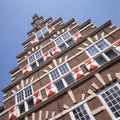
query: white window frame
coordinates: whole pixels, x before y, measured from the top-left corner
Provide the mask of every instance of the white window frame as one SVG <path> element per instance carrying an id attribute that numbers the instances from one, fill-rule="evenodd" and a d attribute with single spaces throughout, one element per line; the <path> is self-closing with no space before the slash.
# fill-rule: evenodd
<path id="1" fill-rule="evenodd" d="M 18 116 L 19 116 L 23 113 L 20 113 L 20 111 L 19 106 L 23 104 L 24 104 L 25 111 L 24 112 L 28 111 L 29 109 L 29 105 L 28 107 L 27 101 L 31 99 L 33 100 L 33 104 L 34 104 L 33 95 L 33 88 L 31 84 L 25 87 L 21 90 L 16 93 L 15 98 L 15 102 L 18 109 L 17 110 Z M 17 95 L 19 92 L 23 91 L 24 99 L 18 102 L 17 99 Z M 31 88 L 31 93 L 32 91 L 31 95 L 30 95 L 26 97 L 25 96 L 25 89 L 30 86 Z"/>
<path id="2" fill-rule="evenodd" d="M 65 80 L 64 78 L 70 75 L 72 75 L 72 76 L 74 80 L 75 83 L 75 80 L 71 72 L 70 65 L 69 67 L 68 63 L 64 62 L 65 63 L 61 64 L 53 69 L 53 70 L 49 72 L 49 77 L 52 83 L 56 86 L 55 84 L 56 83 L 59 81 L 63 81 L 62 82 L 64 86 L 64 88 L 68 87 L 69 86 Z M 59 67 L 63 65 L 64 64 L 66 64 L 69 70 L 69 71 L 62 75 L 59 69 Z M 51 72 L 55 70 L 56 69 L 57 69 L 59 73 L 60 76 L 56 79 L 54 81 L 51 76 Z M 57 88 L 58 87 L 56 87 L 56 88 Z M 59 90 L 58 89 L 58 91 L 59 91 Z M 61 91 L 61 90 L 60 89 L 60 91 Z"/>
<path id="3" fill-rule="evenodd" d="M 112 112 L 104 99 L 101 95 L 102 94 L 106 92 L 104 91 L 111 89 L 111 87 L 118 86 L 120 89 L 120 84 L 117 82 L 113 84 L 106 88 L 100 92 L 99 91 L 98 96 L 101 101 L 105 107 L 109 114 L 113 120 L 120 120 L 120 116 L 119 118 L 116 118 L 114 114 Z"/>
<path id="4" fill-rule="evenodd" d="M 75 41 L 70 33 L 71 32 L 66 32 L 56 38 L 54 41 L 55 45 L 59 47 L 59 49 L 61 45 L 65 44 L 66 48 L 69 47 L 69 46 L 67 42 L 71 39 L 75 42 Z M 59 37 L 60 38 L 62 39 L 62 43 L 60 43 L 59 46 L 56 42 L 56 41 Z M 63 36 L 65 34 L 67 33 L 70 37 L 66 39 L 63 39 L 62 35 Z"/>
<path id="5" fill-rule="evenodd" d="M 91 58 L 95 60 L 97 57 L 102 56 L 103 56 L 106 61 L 107 62 L 111 60 L 105 53 L 110 50 L 113 50 L 118 56 L 118 53 L 106 39 L 101 39 L 99 40 L 93 44 L 91 45 L 87 48 L 86 49 L 85 51 L 87 55 Z M 107 47 L 103 50 L 102 50 L 98 47 L 97 47 L 96 43 L 101 42 L 99 41 L 103 40 L 110 46 Z M 89 48 L 93 46 L 95 46 L 98 50 L 99 51 L 96 55 L 92 56 L 91 56 L 87 50 Z M 102 66 L 101 65 L 96 61 L 98 64 L 98 66 Z"/>
<path id="6" fill-rule="evenodd" d="M 33 54 L 29 56 L 27 60 L 28 60 L 28 64 L 31 66 L 34 64 L 36 64 L 37 68 L 40 64 L 37 62 L 41 59 L 43 59 L 44 62 L 44 56 L 42 50 L 39 50 L 33 53 Z M 41 52 L 41 56 L 38 58 L 37 59 L 35 54 L 40 51 Z M 29 58 L 32 56 L 34 56 L 34 58 L 35 60 L 31 62 L 30 62 Z"/>
<path id="7" fill-rule="evenodd" d="M 41 39 L 39 38 L 44 38 L 46 33 L 49 33 L 49 30 L 47 26 L 44 27 L 42 28 L 35 33 L 36 38 Z M 43 29 L 46 28 L 48 30 L 45 32 L 43 32 Z M 41 36 L 38 36 L 37 33 L 40 32 L 41 34 Z"/>
<path id="8" fill-rule="evenodd" d="M 73 110 L 80 106 L 80 105 L 84 104 L 85 109 L 91 120 L 95 120 L 95 119 L 91 112 L 89 107 L 86 102 L 87 101 L 82 101 L 84 102 L 81 102 L 74 106 L 70 108 L 70 110 L 69 114 L 71 118 L 71 120 L 76 120 L 74 116 Z"/>

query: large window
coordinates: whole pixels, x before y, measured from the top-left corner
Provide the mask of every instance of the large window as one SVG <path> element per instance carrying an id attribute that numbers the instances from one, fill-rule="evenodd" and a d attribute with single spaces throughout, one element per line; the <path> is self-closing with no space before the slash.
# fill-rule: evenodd
<path id="1" fill-rule="evenodd" d="M 51 80 L 55 85 L 58 91 L 60 91 L 66 87 L 71 84 L 75 81 L 72 74 L 70 73 L 70 69 L 67 63 L 65 63 L 61 65 L 56 68 L 52 71 L 51 71 L 49 75 Z"/>
<path id="2" fill-rule="evenodd" d="M 30 86 L 28 86 L 16 94 L 16 105 L 18 106 L 19 114 L 19 115 L 25 112 L 26 111 L 27 111 L 34 106 L 33 97 L 32 96 L 33 92 L 31 84 Z"/>
<path id="3" fill-rule="evenodd" d="M 32 68 L 33 70 L 35 68 L 44 62 L 44 58 L 43 55 L 42 50 L 40 50 L 38 51 L 33 54 L 28 58 L 28 62 Z"/>
<path id="4" fill-rule="evenodd" d="M 91 57 L 95 59 L 95 60 L 100 66 L 104 64 L 108 61 L 109 61 L 113 58 L 117 56 L 117 51 L 113 48 L 112 48 L 110 43 L 104 39 L 103 39 L 99 41 L 93 45 L 89 47 L 86 51 L 86 52 L 90 58 Z"/>
<path id="5" fill-rule="evenodd" d="M 78 105 L 71 110 L 70 114 L 71 120 L 95 120 L 92 114 L 91 113 L 91 112 L 87 104 L 88 103 L 84 103 L 79 105 Z"/>
<path id="6" fill-rule="evenodd" d="M 117 120 L 120 119 L 120 84 L 118 83 L 116 83 L 112 85 L 107 88 L 100 93 L 99 96 L 101 100 L 105 106 L 107 110 L 111 116 L 113 120 Z"/>
<path id="7" fill-rule="evenodd" d="M 49 33 L 49 28 L 48 30 L 47 26 L 44 27 L 35 33 L 36 37 L 39 39 L 45 37 L 45 34 Z"/>
<path id="8" fill-rule="evenodd" d="M 62 35 L 56 39 L 55 38 L 55 43 L 61 50 L 61 51 L 70 46 L 73 44 L 74 44 L 74 40 L 70 34 L 71 33 L 67 32 L 66 33 Z"/>

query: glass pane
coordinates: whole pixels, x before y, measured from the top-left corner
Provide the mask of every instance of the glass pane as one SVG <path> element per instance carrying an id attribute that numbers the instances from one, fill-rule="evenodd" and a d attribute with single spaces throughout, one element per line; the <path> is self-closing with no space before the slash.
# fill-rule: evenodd
<path id="1" fill-rule="evenodd" d="M 102 40 L 97 43 L 95 44 L 101 49 L 99 50 L 103 50 L 109 46 L 109 44 L 104 40 Z"/>
<path id="2" fill-rule="evenodd" d="M 109 58 L 110 59 L 111 59 L 117 56 L 117 54 L 111 49 L 105 53 Z"/>
<path id="3" fill-rule="evenodd" d="M 94 46 L 91 46 L 91 47 L 87 49 L 87 51 L 91 56 L 95 56 L 98 52 L 99 54 L 99 50 Z"/>
<path id="4" fill-rule="evenodd" d="M 60 91 L 66 87 L 64 85 L 61 79 L 60 81 L 56 82 L 55 85 L 58 91 Z"/>
<path id="5" fill-rule="evenodd" d="M 35 69 L 37 66 L 37 64 L 35 63 L 31 65 L 32 69 Z"/>
<path id="6" fill-rule="evenodd" d="M 91 120 L 89 114 L 87 112 L 87 108 L 86 110 L 83 104 L 73 110 L 73 113 L 76 120 Z"/>
<path id="7" fill-rule="evenodd" d="M 94 59 L 96 60 L 96 61 L 100 66 L 106 63 L 107 61 L 102 55 Z"/>
<path id="8" fill-rule="evenodd" d="M 18 103 L 24 99 L 24 95 L 22 90 L 21 92 L 17 93 L 17 101 Z"/>
<path id="9" fill-rule="evenodd" d="M 71 74 L 69 75 L 64 78 L 67 84 L 68 85 L 72 84 L 74 81 L 74 79 L 72 75 Z"/>
<path id="10" fill-rule="evenodd" d="M 41 30 L 43 33 L 44 34 L 48 32 L 48 31 L 47 27 L 42 28 Z"/>
<path id="11" fill-rule="evenodd" d="M 62 38 L 65 40 L 69 39 L 70 37 L 69 33 L 64 33 L 66 34 L 62 35 Z"/>
<path id="12" fill-rule="evenodd" d="M 71 40 L 67 41 L 67 44 L 70 46 L 74 44 L 74 40 L 73 39 L 69 39 Z"/>
<path id="13" fill-rule="evenodd" d="M 36 36 L 39 38 L 43 37 L 42 36 L 41 30 L 38 30 L 40 31 L 36 32 Z"/>
<path id="14" fill-rule="evenodd" d="M 60 75 L 57 69 L 56 69 L 50 73 L 52 78 L 52 80 L 54 80 L 60 77 Z"/>
<path id="15" fill-rule="evenodd" d="M 62 50 L 61 51 L 67 48 L 68 47 L 64 44 L 63 44 L 60 46 L 58 47 Z"/>
<path id="16" fill-rule="evenodd" d="M 24 103 L 20 105 L 19 104 L 19 108 L 20 114 L 24 112 L 25 112 L 25 108 Z"/>
<path id="17" fill-rule="evenodd" d="M 33 55 L 29 57 L 29 63 L 31 63 L 35 61 L 35 59 L 34 55 Z"/>
<path id="18" fill-rule="evenodd" d="M 33 99 L 34 98 L 30 99 L 27 101 L 28 107 L 29 109 L 35 106 L 34 105 Z"/>
<path id="19" fill-rule="evenodd" d="M 28 87 L 24 89 L 25 93 L 25 97 L 27 97 L 31 95 L 32 94 L 32 90 L 30 85 L 29 87 Z"/>
<path id="20" fill-rule="evenodd" d="M 116 91 L 114 90 L 117 89 L 115 88 L 120 89 L 118 86 L 112 86 L 111 88 L 107 90 L 103 93 L 102 92 L 102 96 L 106 103 L 112 112 L 115 116 L 116 118 L 120 117 L 120 112 L 119 114 L 120 108 L 120 100 L 119 102 L 120 96 L 118 95 L 118 91 L 120 90 Z M 106 99 L 104 99 L 103 94 L 106 94 L 107 101 Z M 107 95 L 108 93 L 109 91 L 109 95 Z M 114 92 L 113 93 L 113 91 L 114 91 Z"/>
<path id="21" fill-rule="evenodd" d="M 37 58 L 42 57 L 42 55 L 41 51 L 39 51 L 35 53 L 36 58 L 39 59 Z"/>
<path id="22" fill-rule="evenodd" d="M 69 69 L 66 63 L 62 65 L 59 67 L 59 69 L 60 71 L 62 75 L 63 75 L 69 71 Z"/>
<path id="23" fill-rule="evenodd" d="M 44 59 L 43 58 L 38 60 L 39 65 L 43 63 L 44 63 Z"/>
<path id="24" fill-rule="evenodd" d="M 55 40 L 55 41 L 57 45 L 61 45 L 59 44 L 63 43 L 63 39 L 60 37 Z"/>

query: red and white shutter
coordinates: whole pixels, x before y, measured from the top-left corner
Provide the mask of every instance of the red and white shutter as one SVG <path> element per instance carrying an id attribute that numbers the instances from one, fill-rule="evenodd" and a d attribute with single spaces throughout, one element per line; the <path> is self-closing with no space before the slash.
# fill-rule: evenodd
<path id="1" fill-rule="evenodd" d="M 47 97 L 49 97 L 55 94 L 56 94 L 57 91 L 55 85 L 52 83 L 49 84 L 45 87 L 46 91 Z"/>
<path id="2" fill-rule="evenodd" d="M 120 51 L 120 40 L 116 41 L 114 44 L 113 42 L 113 46 L 117 49 L 116 50 Z"/>
<path id="3" fill-rule="evenodd" d="M 72 69 L 72 72 L 75 79 L 78 80 L 82 77 L 84 76 L 84 74 L 80 67 L 75 67 L 77 68 Z"/>
<path id="4" fill-rule="evenodd" d="M 56 46 L 52 48 L 51 51 L 52 55 L 55 55 L 61 52 L 61 50 L 59 49 L 60 48 Z"/>
<path id="5" fill-rule="evenodd" d="M 14 120 L 17 116 L 17 110 L 15 106 L 14 106 L 10 108 L 9 111 L 9 120 Z"/>
<path id="6" fill-rule="evenodd" d="M 47 29 L 49 29 L 49 33 L 53 32 L 55 29 L 55 27 L 53 26 L 51 26 Z"/>
<path id="7" fill-rule="evenodd" d="M 45 53 L 44 54 L 44 60 L 46 61 L 50 59 L 51 57 L 51 55 L 49 51 Z"/>
<path id="8" fill-rule="evenodd" d="M 42 97 L 40 91 L 37 91 L 33 94 L 34 104 L 37 105 L 42 102 Z"/>
<path id="9" fill-rule="evenodd" d="M 23 67 L 23 74 L 28 74 L 31 70 L 32 72 L 32 69 L 30 65 L 27 65 Z"/>
<path id="10" fill-rule="evenodd" d="M 85 61 L 85 65 L 89 72 L 90 71 L 91 71 L 99 67 L 98 66 L 98 65 L 96 61 L 90 58 L 89 58 Z"/>
<path id="11" fill-rule="evenodd" d="M 34 37 L 31 41 L 32 46 L 33 45 L 38 42 L 40 41 L 35 37 L 35 39 Z"/>
<path id="12" fill-rule="evenodd" d="M 73 34 L 73 37 L 76 42 L 80 40 L 82 37 L 82 36 L 79 32 L 75 32 L 77 33 Z"/>

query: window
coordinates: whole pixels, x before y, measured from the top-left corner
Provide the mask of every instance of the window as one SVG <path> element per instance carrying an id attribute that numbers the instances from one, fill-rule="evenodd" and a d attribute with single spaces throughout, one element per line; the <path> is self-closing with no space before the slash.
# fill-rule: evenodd
<path id="1" fill-rule="evenodd" d="M 45 37 L 45 33 L 46 35 L 49 31 L 50 30 L 46 27 L 48 26 L 46 26 L 44 27 L 35 33 L 36 37 L 39 39 Z"/>
<path id="2" fill-rule="evenodd" d="M 105 106 L 107 110 L 113 119 L 117 119 L 120 118 L 120 84 L 118 83 L 116 83 L 112 85 L 107 88 L 100 93 L 99 96 L 102 102 Z"/>
<path id="3" fill-rule="evenodd" d="M 51 71 L 49 75 L 51 80 L 55 85 L 58 91 L 60 91 L 66 87 L 71 84 L 75 81 L 72 74 L 70 73 L 70 69 L 67 63 L 65 63 L 56 68 L 52 71 Z"/>
<path id="4" fill-rule="evenodd" d="M 16 94 L 16 105 L 18 106 L 19 114 L 19 115 L 23 113 L 33 107 L 34 105 L 32 94 L 33 93 L 32 86 L 29 86 L 25 88 Z"/>
<path id="5" fill-rule="evenodd" d="M 70 113 L 71 120 L 95 120 L 91 113 L 91 112 L 87 104 L 88 103 L 83 103 L 85 104 L 81 104 L 78 106 L 77 104 L 76 108 L 75 106 L 73 110 L 72 108 L 72 111 Z"/>
<path id="6" fill-rule="evenodd" d="M 28 58 L 28 62 L 32 68 L 33 69 L 34 69 L 38 66 L 44 62 L 44 60 L 42 50 L 40 50 L 38 51 L 33 54 Z"/>
<path id="7" fill-rule="evenodd" d="M 62 35 L 56 39 L 55 38 L 55 43 L 61 50 L 61 51 L 70 46 L 73 44 L 74 44 L 74 40 L 71 36 L 69 32 L 66 32 L 66 33 Z"/>
<path id="8" fill-rule="evenodd" d="M 93 58 L 93 60 L 94 58 L 96 62 L 101 66 L 106 63 L 106 62 L 111 60 L 113 58 L 117 56 L 117 53 L 114 48 L 111 47 L 110 43 L 109 43 L 104 39 L 101 40 L 88 48 L 86 51 L 86 52 L 88 55 L 89 56 Z"/>

